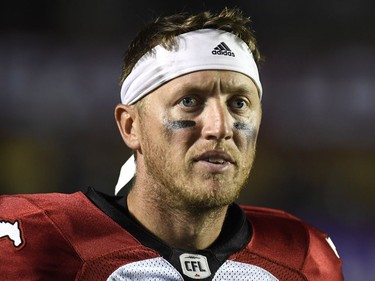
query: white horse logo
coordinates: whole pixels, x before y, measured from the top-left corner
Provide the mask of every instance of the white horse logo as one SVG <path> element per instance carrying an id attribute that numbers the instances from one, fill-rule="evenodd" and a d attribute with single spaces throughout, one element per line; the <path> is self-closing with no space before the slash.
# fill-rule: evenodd
<path id="1" fill-rule="evenodd" d="M 21 246 L 23 244 L 20 227 L 19 226 L 19 222 L 17 221 L 16 220 L 13 224 L 7 221 L 0 221 L 0 238 L 7 237 L 12 241 L 14 246 L 17 247 Z"/>

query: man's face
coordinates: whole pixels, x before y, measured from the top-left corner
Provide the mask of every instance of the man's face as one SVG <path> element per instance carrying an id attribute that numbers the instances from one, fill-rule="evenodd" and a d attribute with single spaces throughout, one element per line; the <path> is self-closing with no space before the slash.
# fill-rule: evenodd
<path id="1" fill-rule="evenodd" d="M 257 89 L 251 79 L 241 73 L 230 71 L 198 71 L 177 78 L 165 84 L 144 98 L 143 103 L 139 111 L 140 141 L 140 147 L 138 157 L 142 157 L 144 165 L 143 169 L 150 189 L 162 199 L 177 206 L 187 206 L 199 208 L 208 208 L 224 206 L 231 203 L 237 198 L 249 175 L 255 155 L 255 148 L 261 117 L 261 107 Z"/>

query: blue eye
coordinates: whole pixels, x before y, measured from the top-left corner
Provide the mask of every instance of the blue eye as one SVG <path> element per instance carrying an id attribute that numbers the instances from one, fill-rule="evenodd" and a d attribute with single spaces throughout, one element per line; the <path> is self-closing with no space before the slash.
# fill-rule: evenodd
<path id="1" fill-rule="evenodd" d="M 232 106 L 237 109 L 242 109 L 247 106 L 247 104 L 245 100 L 240 98 L 238 98 L 234 99 L 231 103 L 231 107 Z"/>
<path id="2" fill-rule="evenodd" d="M 180 101 L 180 104 L 185 107 L 192 107 L 196 106 L 197 102 L 198 101 L 194 98 L 190 97 L 186 97 L 184 98 Z"/>

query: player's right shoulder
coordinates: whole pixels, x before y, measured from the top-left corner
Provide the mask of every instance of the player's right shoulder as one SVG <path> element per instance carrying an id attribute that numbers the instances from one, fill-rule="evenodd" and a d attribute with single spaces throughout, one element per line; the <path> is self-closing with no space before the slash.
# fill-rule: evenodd
<path id="1" fill-rule="evenodd" d="M 39 213 L 44 213 L 48 210 L 51 211 L 61 207 L 61 205 L 65 205 L 70 202 L 75 201 L 75 197 L 79 196 L 79 191 L 78 193 L 68 194 L 55 193 L 35 194 L 28 194 L 6 195 L 0 195 L 0 220 L 8 218 L 12 218 L 16 219 L 21 217 L 25 217 L 32 216 Z"/>
<path id="2" fill-rule="evenodd" d="M 50 236 L 53 234 L 63 236 L 62 229 L 72 221 L 84 218 L 84 214 L 80 213 L 93 206 L 82 192 L 71 193 L 73 194 L 53 193 L 5 195 L 0 195 L 0 232 L 6 232 L 1 234 L 0 239 L 8 236 L 9 229 L 15 229 L 16 225 L 22 235 L 22 228 L 27 227 L 29 232 L 39 236 L 46 235 Z M 0 245 L 4 243 L 1 239 Z M 47 230 L 47 226 L 52 230 Z"/>
<path id="3" fill-rule="evenodd" d="M 77 204 L 79 199 L 85 195 L 74 194 L 68 195 L 54 193 L 49 194 L 17 195 L 0 195 L 0 272 L 6 276 L 5 280 L 74 280 L 76 274 L 81 266 L 82 262 L 75 249 L 72 247 L 70 242 L 61 231 L 61 222 L 53 219 L 52 215 L 65 204 Z M 67 267 L 61 271 L 61 264 Z M 60 212 L 65 211 L 72 213 L 66 209 L 61 209 Z M 42 274 L 48 274 L 48 278 Z M 72 203 L 63 202 L 64 200 Z"/>
<path id="4" fill-rule="evenodd" d="M 29 194 L 7 195 L 0 195 L 0 247 L 6 247 L 11 242 L 18 250 L 25 246 L 26 242 L 24 235 L 25 231 L 29 232 L 33 236 L 43 237 L 45 235 L 51 237 L 54 233 L 56 236 L 61 235 L 58 230 L 58 222 L 50 218 L 56 212 L 60 212 L 64 209 L 68 213 L 73 213 L 68 211 L 68 205 L 74 204 L 80 196 L 79 193 L 68 194 L 52 193 L 46 193 L 44 194 Z"/>

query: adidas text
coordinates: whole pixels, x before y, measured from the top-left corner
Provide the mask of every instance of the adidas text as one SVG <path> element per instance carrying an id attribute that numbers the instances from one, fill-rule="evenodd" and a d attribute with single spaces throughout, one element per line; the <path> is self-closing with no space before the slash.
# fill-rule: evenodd
<path id="1" fill-rule="evenodd" d="M 235 57 L 235 54 L 233 52 L 227 51 L 219 51 L 213 50 L 212 53 L 214 55 L 222 55 Z"/>
<path id="2" fill-rule="evenodd" d="M 216 46 L 212 52 L 213 55 L 219 55 L 230 56 L 235 57 L 235 55 L 226 44 L 225 42 L 221 42 L 217 47 Z"/>

